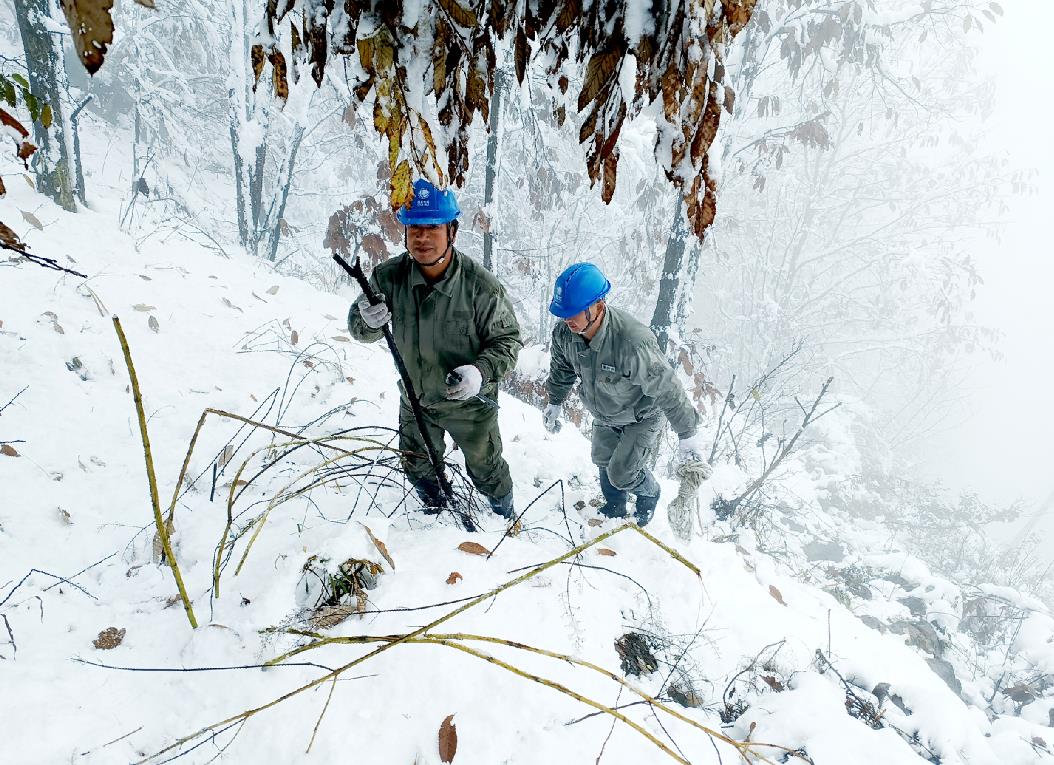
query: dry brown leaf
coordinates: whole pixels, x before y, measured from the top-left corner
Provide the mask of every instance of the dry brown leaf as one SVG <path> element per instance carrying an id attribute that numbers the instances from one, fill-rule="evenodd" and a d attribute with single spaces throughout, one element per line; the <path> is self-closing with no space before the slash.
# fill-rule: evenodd
<path id="1" fill-rule="evenodd" d="M 349 338 L 345 336 L 332 336 L 332 340 L 340 342 L 350 342 L 350 338 Z"/>
<path id="2" fill-rule="evenodd" d="M 587 520 L 587 524 L 592 527 L 598 527 L 603 525 L 603 520 L 595 518 L 591 518 Z"/>
<path id="3" fill-rule="evenodd" d="M 459 572 L 455 571 L 451 572 L 446 581 L 447 585 L 452 585 L 463 579 L 463 576 Z"/>
<path id="4" fill-rule="evenodd" d="M 153 332 L 158 333 L 159 331 L 159 323 L 155 316 L 151 315 L 148 318 L 148 326 Z"/>
<path id="5" fill-rule="evenodd" d="M 452 722 L 454 715 L 448 715 L 443 721 L 439 730 L 438 737 L 438 742 L 440 758 L 443 763 L 451 763 L 456 755 L 457 745 L 457 738 L 456 727 Z"/>
<path id="6" fill-rule="evenodd" d="M 0 178 L 0 197 L 2 197 L 6 195 L 6 188 L 3 182 L 2 178 Z"/>
<path id="7" fill-rule="evenodd" d="M 10 127 L 16 131 L 24 138 L 29 135 L 28 130 L 11 114 L 2 108 L 0 108 L 0 124 Z"/>
<path id="8" fill-rule="evenodd" d="M 115 648 L 121 644 L 126 633 L 124 628 L 109 627 L 101 631 L 93 642 L 93 644 L 97 649 L 108 650 Z"/>
<path id="9" fill-rule="evenodd" d="M 597 550 L 598 554 L 611 557 L 616 555 L 615 551 L 608 548 L 598 548 Z"/>
<path id="10" fill-rule="evenodd" d="M 461 543 L 458 547 L 458 549 L 469 554 L 480 555 L 489 555 L 490 551 L 479 543 L 469 541 Z"/>
<path id="11" fill-rule="evenodd" d="M 372 542 L 377 549 L 383 556 L 393 570 L 396 568 L 394 561 L 390 555 L 385 544 L 374 535 L 371 529 L 363 524 L 364 527 Z"/>
<path id="12" fill-rule="evenodd" d="M 16 457 L 20 456 L 16 449 L 9 444 L 4 443 L 0 448 L 0 454 L 11 457 Z"/>
<path id="13" fill-rule="evenodd" d="M 761 679 L 772 689 L 777 692 L 782 692 L 785 688 L 783 683 L 779 681 L 776 677 L 768 675 L 761 675 Z"/>
<path id="14" fill-rule="evenodd" d="M 272 65 L 272 81 L 275 95 L 284 102 L 288 99 L 289 93 L 289 86 L 287 78 L 287 65 L 283 54 L 279 51 L 274 51 L 267 57 Z"/>
<path id="15" fill-rule="evenodd" d="M 293 330 L 290 337 L 290 341 L 293 346 L 297 345 L 299 340 L 299 336 L 297 331 Z"/>
<path id="16" fill-rule="evenodd" d="M 113 0 L 62 0 L 63 9 L 71 30 L 78 56 L 90 75 L 94 74 L 101 66 L 107 51 L 107 46 L 112 44 L 114 27 L 110 12 L 114 4 Z"/>
<path id="17" fill-rule="evenodd" d="M 354 384 L 355 380 L 351 377 L 349 376 L 345 378 L 348 383 L 350 384 Z"/>
<path id="18" fill-rule="evenodd" d="M 770 584 L 769 589 L 769 594 L 778 602 L 782 605 L 786 606 L 787 605 L 784 600 L 780 591 L 774 586 Z"/>
<path id="19" fill-rule="evenodd" d="M 279 291 L 279 287 L 280 286 L 277 285 L 270 287 L 266 292 L 271 295 L 275 295 Z"/>
<path id="20" fill-rule="evenodd" d="M 43 226 L 37 217 L 33 214 L 27 211 L 21 211 L 24 220 L 37 230 L 43 230 Z"/>

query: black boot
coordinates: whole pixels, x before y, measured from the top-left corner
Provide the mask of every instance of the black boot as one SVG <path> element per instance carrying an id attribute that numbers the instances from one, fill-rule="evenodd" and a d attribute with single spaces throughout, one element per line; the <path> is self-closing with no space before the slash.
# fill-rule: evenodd
<path id="1" fill-rule="evenodd" d="M 636 503 L 635 518 L 638 526 L 643 527 L 652 519 L 661 493 L 660 486 L 650 471 L 645 471 L 644 477 L 640 483 L 630 491 L 636 495 Z"/>
<path id="2" fill-rule="evenodd" d="M 606 501 L 599 509 L 600 514 L 609 518 L 623 518 L 626 514 L 627 493 L 614 487 L 609 480 L 606 467 L 599 467 L 599 478 L 602 493 Z"/>
<path id="3" fill-rule="evenodd" d="M 438 514 L 447 507 L 447 501 L 437 480 L 433 478 L 421 478 L 413 481 L 414 488 L 423 506 L 422 510 L 425 514 L 434 515 Z"/>
<path id="4" fill-rule="evenodd" d="M 493 512 L 506 519 L 511 520 L 515 517 L 515 513 L 513 499 L 513 492 L 511 489 L 507 494 L 501 497 L 487 497 L 488 502 Z"/>

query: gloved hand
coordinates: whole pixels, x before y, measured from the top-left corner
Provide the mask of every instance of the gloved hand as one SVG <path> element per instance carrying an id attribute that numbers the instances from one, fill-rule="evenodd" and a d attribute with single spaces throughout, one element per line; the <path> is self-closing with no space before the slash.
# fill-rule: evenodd
<path id="1" fill-rule="evenodd" d="M 375 305 L 370 305 L 365 295 L 363 295 L 357 300 L 356 305 L 365 324 L 372 329 L 379 329 L 390 321 L 392 314 L 385 302 L 385 295 L 379 292 L 377 295 L 380 301 Z"/>
<path id="2" fill-rule="evenodd" d="M 691 436 L 687 437 L 682 437 L 679 442 L 676 459 L 677 464 L 683 464 L 689 462 L 705 462 L 703 455 L 704 447 L 701 434 L 697 432 Z"/>
<path id="3" fill-rule="evenodd" d="M 558 404 L 548 404 L 543 413 L 543 423 L 546 430 L 551 433 L 555 433 L 559 431 L 561 427 L 560 417 L 562 406 Z"/>
<path id="4" fill-rule="evenodd" d="M 475 365 L 464 365 L 456 368 L 449 373 L 446 379 L 447 387 L 445 394 L 448 399 L 458 401 L 463 401 L 478 395 L 481 389 L 483 380 L 481 371 Z"/>

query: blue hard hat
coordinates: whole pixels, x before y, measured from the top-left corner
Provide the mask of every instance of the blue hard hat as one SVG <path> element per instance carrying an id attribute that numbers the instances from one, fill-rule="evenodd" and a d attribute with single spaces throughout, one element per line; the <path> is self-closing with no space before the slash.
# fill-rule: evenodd
<path id="1" fill-rule="evenodd" d="M 591 263 L 575 263 L 564 270 L 555 280 L 554 293 L 549 309 L 552 314 L 562 319 L 566 319 L 583 311 L 609 293 L 611 284 L 598 268 Z"/>
<path id="2" fill-rule="evenodd" d="M 453 192 L 448 190 L 440 190 L 426 179 L 419 179 L 413 183 L 413 198 L 409 207 L 400 207 L 397 213 L 398 220 L 405 225 L 432 225 L 448 223 L 456 219 L 461 212 Z"/>

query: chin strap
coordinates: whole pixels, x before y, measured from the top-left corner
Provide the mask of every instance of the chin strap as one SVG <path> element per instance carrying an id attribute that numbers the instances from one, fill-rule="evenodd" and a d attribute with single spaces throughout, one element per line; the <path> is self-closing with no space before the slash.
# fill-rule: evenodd
<path id="1" fill-rule="evenodd" d="M 445 261 L 452 251 L 453 241 L 450 236 L 450 225 L 448 222 L 447 227 L 448 245 L 441 255 L 434 261 L 427 263 L 423 263 L 415 261 L 419 267 L 429 268 L 440 264 Z M 406 228 L 404 228 L 404 247 L 409 251 L 408 240 L 408 233 Z"/>
<path id="2" fill-rule="evenodd" d="M 603 312 L 598 310 L 597 315 L 592 317 L 590 314 L 592 307 L 591 305 L 586 311 L 587 323 L 583 329 L 579 332 L 577 334 L 583 335 L 588 332 L 592 325 L 602 317 Z"/>

